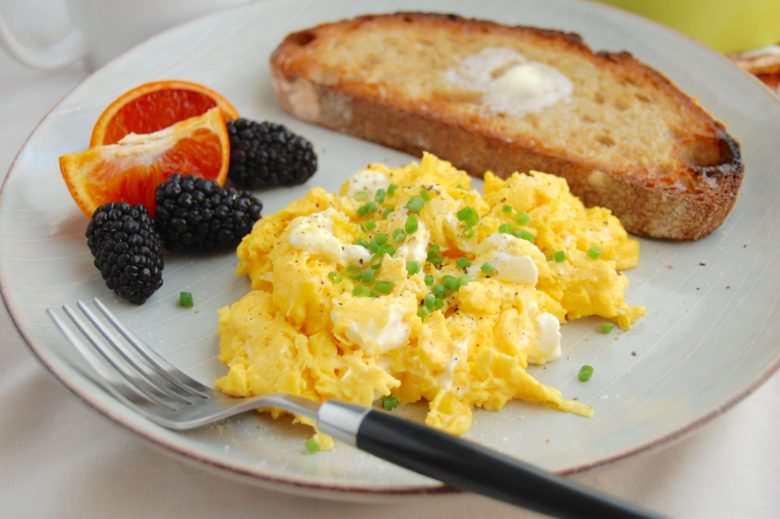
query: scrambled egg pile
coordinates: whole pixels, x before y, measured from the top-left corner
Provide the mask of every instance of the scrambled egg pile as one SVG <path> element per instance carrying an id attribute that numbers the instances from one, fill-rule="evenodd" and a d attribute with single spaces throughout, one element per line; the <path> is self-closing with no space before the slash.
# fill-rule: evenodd
<path id="1" fill-rule="evenodd" d="M 335 398 L 366 405 L 391 394 L 404 404 L 426 399 L 430 408 L 425 423 L 458 435 L 470 429 L 474 406 L 499 411 L 509 399 L 519 399 L 590 417 L 592 407 L 563 397 L 558 390 L 540 383 L 525 371 L 528 364 L 544 364 L 560 357 L 560 323 L 592 314 L 610 319 L 624 329 L 645 312 L 643 307 L 626 305 L 623 295 L 629 281 L 620 271 L 637 265 L 640 249 L 606 208 L 586 208 L 569 190 L 565 179 L 543 173 L 515 174 L 505 181 L 487 172 L 483 196 L 470 187 L 470 176 L 428 153 L 421 162 L 394 169 L 373 163 L 345 183 L 339 196 L 316 188 L 275 215 L 259 220 L 238 248 L 238 275 L 249 274 L 253 290 L 232 306 L 219 310 L 220 359 L 230 371 L 215 383 L 225 393 L 240 397 L 281 391 L 320 400 Z"/>

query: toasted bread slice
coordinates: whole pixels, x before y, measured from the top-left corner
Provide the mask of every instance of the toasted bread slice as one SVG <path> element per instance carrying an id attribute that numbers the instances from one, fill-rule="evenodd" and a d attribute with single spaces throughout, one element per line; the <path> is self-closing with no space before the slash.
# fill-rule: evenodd
<path id="1" fill-rule="evenodd" d="M 592 52 L 576 34 L 436 14 L 400 13 L 362 17 L 318 26 L 288 35 L 271 56 L 273 86 L 284 109 L 304 120 L 417 155 L 425 149 L 480 177 L 487 169 L 503 177 L 517 171 L 537 170 L 562 175 L 585 204 L 609 207 L 632 233 L 661 238 L 694 239 L 707 235 L 724 221 L 737 197 L 743 172 L 738 144 L 716 120 L 663 76 L 626 53 Z"/>

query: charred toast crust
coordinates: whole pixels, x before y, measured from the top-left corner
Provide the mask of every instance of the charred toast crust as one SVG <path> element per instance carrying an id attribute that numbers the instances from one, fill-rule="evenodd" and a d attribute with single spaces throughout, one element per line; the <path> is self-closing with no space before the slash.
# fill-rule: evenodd
<path id="1" fill-rule="evenodd" d="M 520 26 L 505 26 L 490 21 L 467 19 L 454 15 L 422 13 L 398 13 L 391 15 L 370 15 L 323 25 L 288 35 L 271 56 L 273 85 L 282 106 L 293 115 L 316 124 L 416 155 L 428 150 L 478 177 L 488 170 L 505 177 L 516 171 L 538 170 L 554 173 L 567 179 L 572 191 L 587 205 L 598 205 L 610 208 L 630 232 L 651 237 L 678 239 L 697 239 L 710 233 L 724 221 L 736 201 L 743 174 L 739 146 L 719 122 L 715 121 L 694 101 L 674 86 L 666 77 L 641 63 L 628 53 L 592 52 L 577 34 Z M 685 150 L 702 145 L 710 155 L 715 151 L 718 159 L 702 163 L 679 161 L 680 172 L 695 178 L 695 189 L 678 189 L 673 179 L 660 179 L 643 176 L 640 172 L 623 170 L 551 150 L 531 136 L 510 138 L 477 120 L 472 121 L 451 113 L 432 100 L 424 106 L 383 92 L 375 85 L 357 82 L 319 82 L 310 77 L 297 56 L 299 49 L 332 30 L 345 31 L 353 30 L 363 23 L 384 20 L 452 24 L 469 31 L 503 31 L 529 33 L 567 46 L 571 51 L 581 53 L 605 66 L 627 69 L 673 98 L 679 105 L 705 119 L 712 131 L 705 142 L 690 142 Z"/>

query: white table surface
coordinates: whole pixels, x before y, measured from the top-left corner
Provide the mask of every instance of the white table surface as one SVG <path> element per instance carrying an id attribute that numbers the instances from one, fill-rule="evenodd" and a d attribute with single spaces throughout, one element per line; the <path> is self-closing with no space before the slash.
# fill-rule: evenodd
<path id="1" fill-rule="evenodd" d="M 370 516 L 374 519 L 443 516 L 449 519 L 527 517 L 531 514 L 473 495 L 404 498 L 387 504 L 361 504 L 315 500 L 278 493 L 242 484 L 177 461 L 102 417 L 71 394 L 38 363 L 15 330 L 4 307 L 0 313 L 0 517 L 216 517 L 304 517 L 337 518 Z M 743 518 L 780 518 L 780 376 L 776 375 L 733 409 L 676 443 L 572 477 L 581 483 L 633 501 L 672 517 Z M 89 73 L 78 66 L 58 72 L 35 72 L 16 64 L 0 50 L 0 176 L 5 175 L 18 149 L 49 109 Z"/>

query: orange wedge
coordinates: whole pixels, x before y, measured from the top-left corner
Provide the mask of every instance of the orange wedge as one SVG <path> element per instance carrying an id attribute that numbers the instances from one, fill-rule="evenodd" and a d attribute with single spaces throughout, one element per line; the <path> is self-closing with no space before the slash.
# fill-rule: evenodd
<path id="1" fill-rule="evenodd" d="M 201 115 L 187 119 L 155 133 L 128 135 L 116 144 L 97 146 L 83 152 L 62 155 L 59 160 L 61 172 L 73 198 L 84 213 L 90 217 L 96 208 L 105 203 L 124 201 L 132 204 L 143 203 L 153 215 L 155 204 L 155 188 L 173 174 L 195 175 L 214 180 L 220 185 L 226 181 L 229 165 L 230 146 L 226 126 L 219 108 L 214 108 Z"/>
<path id="2" fill-rule="evenodd" d="M 221 110 L 224 120 L 228 121 L 238 118 L 238 112 L 221 94 L 203 85 L 192 82 L 176 80 L 164 80 L 142 84 L 125 93 L 110 104 L 103 112 L 94 125 L 89 147 L 116 143 L 129 133 L 143 134 L 155 132 L 189 118 L 202 114 L 208 110 L 217 107 Z"/>

